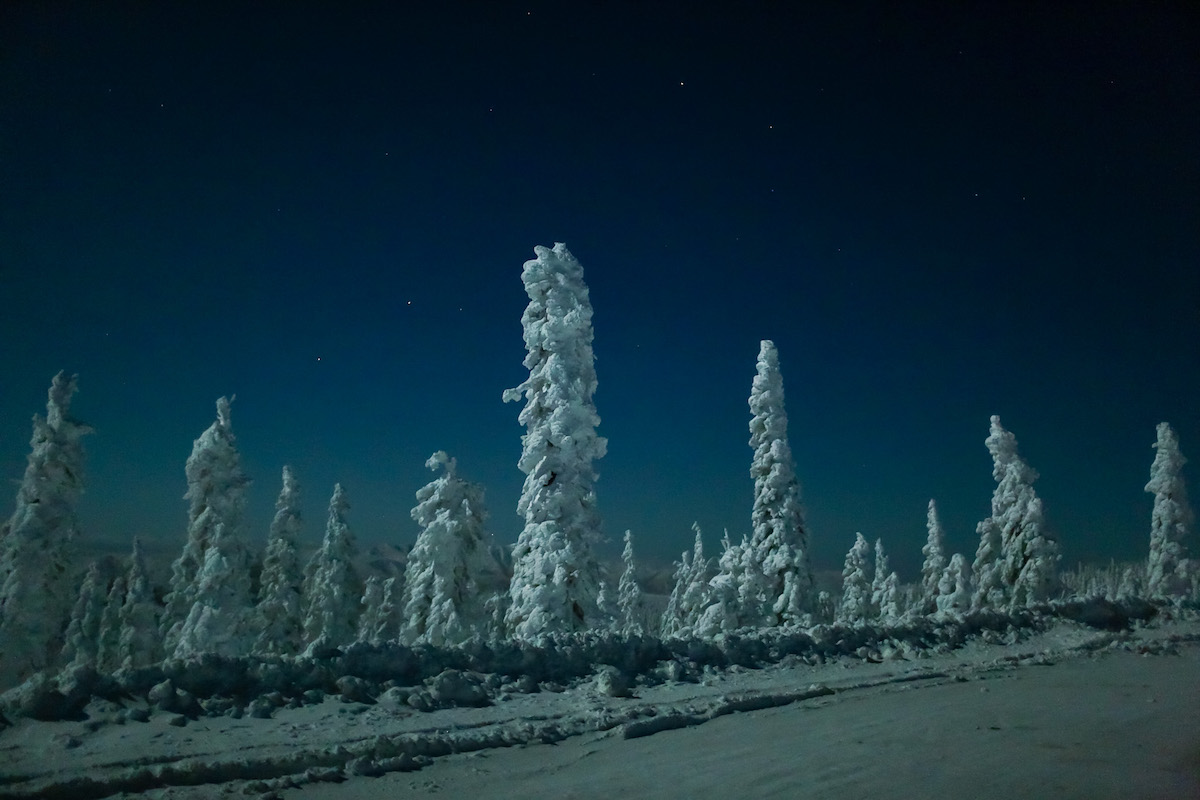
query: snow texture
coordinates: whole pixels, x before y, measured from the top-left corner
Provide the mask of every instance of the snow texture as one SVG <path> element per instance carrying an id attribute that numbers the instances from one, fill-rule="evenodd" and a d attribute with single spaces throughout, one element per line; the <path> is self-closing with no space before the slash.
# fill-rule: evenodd
<path id="1" fill-rule="evenodd" d="M 1181 590 L 1185 549 L 1184 545 L 1193 516 L 1188 500 L 1182 469 L 1187 462 L 1181 452 L 1177 436 L 1169 423 L 1163 422 L 1157 426 L 1156 451 L 1149 482 L 1145 485 L 1145 491 L 1154 495 L 1146 589 L 1149 596 L 1163 597 Z"/>
<path id="2" fill-rule="evenodd" d="M 596 505 L 594 462 L 606 453 L 606 440 L 595 433 L 600 420 L 593 399 L 597 384 L 593 352 L 592 310 L 581 265 L 561 242 L 551 248 L 535 247 L 536 258 L 524 263 L 522 279 L 530 301 L 522 318 L 527 355 L 523 362 L 530 375 L 521 385 L 503 392 L 504 401 L 526 400 L 518 420 L 526 427 L 519 467 L 526 476 L 517 509 L 525 523 L 513 551 L 513 574 L 505 626 L 512 635 L 530 639 L 554 631 L 579 631 L 596 622 L 600 569 L 593 553 L 593 543 L 600 537 L 600 520 Z"/>
<path id="3" fill-rule="evenodd" d="M 797 624 L 814 608 L 815 587 L 809 556 L 809 540 L 802 509 L 799 484 L 787 435 L 788 421 L 784 404 L 784 391 L 777 350 L 772 341 L 762 340 L 749 402 L 751 415 L 749 443 L 754 452 L 750 473 L 754 481 L 754 501 L 751 518 L 752 528 L 748 552 L 747 579 L 756 583 L 760 574 L 765 581 L 746 592 L 751 603 L 761 603 L 760 609 L 746 608 L 745 613 L 753 618 L 758 611 L 766 625 Z"/>
<path id="4" fill-rule="evenodd" d="M 456 461 L 442 451 L 437 451 L 427 460 L 426 467 L 442 474 L 416 492 L 417 505 L 411 510 L 412 519 L 422 527 L 408 558 L 404 580 L 402 641 L 409 644 L 447 645 L 460 643 L 484 625 L 483 599 L 476 581 L 490 558 L 483 487 L 458 477 Z"/>
<path id="5" fill-rule="evenodd" d="M 303 637 L 301 594 L 303 577 L 297 547 L 302 521 L 299 486 L 289 466 L 284 466 L 282 473 L 282 488 L 276 503 L 276 512 L 270 527 L 260 581 L 259 600 L 256 613 L 259 629 L 254 646 L 255 652 L 286 654 L 294 654 L 301 648 Z"/>
<path id="6" fill-rule="evenodd" d="M 35 415 L 27 466 L 16 496 L 16 509 L 0 530 L 0 663 L 0 690 L 51 664 L 64 645 L 62 635 L 74 597 L 71 570 L 72 543 L 78 532 L 76 507 L 83 490 L 83 437 L 93 430 L 70 415 L 70 404 L 77 387 L 77 376 L 67 377 L 62 371 L 53 378 L 48 394 L 46 417 Z"/>
<path id="7" fill-rule="evenodd" d="M 188 489 L 184 496 L 189 502 L 187 537 L 182 553 L 173 564 L 169 590 L 162 620 L 165 652 L 172 653 L 178 644 L 183 625 L 191 614 L 199 591 L 199 575 L 207 560 L 207 552 L 220 527 L 227 538 L 224 556 L 235 560 L 223 571 L 232 577 L 249 570 L 248 552 L 240 540 L 246 490 L 250 482 L 241 469 L 240 457 L 231 425 L 230 400 L 222 396 L 217 402 L 217 419 L 195 441 L 185 467 Z M 215 578 L 217 572 L 210 572 L 210 578 Z"/>
<path id="8" fill-rule="evenodd" d="M 326 529 L 321 547 L 313 556 L 308 565 L 302 594 L 305 600 L 304 631 L 308 654 L 351 644 L 356 637 L 359 608 L 363 593 L 362 582 L 353 563 L 357 550 L 355 538 L 346 521 L 346 514 L 350 506 L 340 482 L 335 487 L 330 501 Z"/>

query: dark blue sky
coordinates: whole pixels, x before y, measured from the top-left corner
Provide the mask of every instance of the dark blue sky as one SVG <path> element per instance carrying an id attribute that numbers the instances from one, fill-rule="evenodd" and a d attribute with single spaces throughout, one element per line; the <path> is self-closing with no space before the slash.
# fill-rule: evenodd
<path id="1" fill-rule="evenodd" d="M 904 580 L 918 567 L 927 499 L 938 498 L 952 547 L 972 554 L 993 486 L 984 441 L 993 412 L 1017 435 L 1068 561 L 1143 554 L 1152 499 L 1144 493 L 1157 421 L 1175 425 L 1185 453 L 1200 454 L 1200 279 L 1200 28 L 1190 3 L 833 4 L 819 12 L 805 4 L 443 3 L 412 12 L 403 4 L 190 4 L 13 2 L 0 9 L 0 371 L 0 476 L 20 478 L 33 414 L 57 369 L 80 373 L 77 415 L 95 426 L 83 518 L 87 538 L 125 543 L 134 535 L 181 547 L 186 521 L 183 463 L 222 395 L 237 393 L 232 414 L 252 486 L 249 535 L 264 539 L 284 462 L 294 464 L 306 496 L 307 537 L 318 538 L 334 481 L 348 488 L 354 528 L 365 543 L 413 541 L 409 512 L 431 451 L 446 448 L 468 478 L 484 482 L 497 538 L 515 541 L 520 426 L 499 394 L 523 379 L 521 266 L 536 245 L 564 241 L 584 265 L 594 307 L 601 432 L 611 442 L 597 490 L 609 538 L 631 527 L 646 557 L 675 557 L 698 519 L 714 549 L 722 530 L 747 531 L 751 498 L 746 404 L 760 338 L 777 342 L 818 567 L 838 567 L 855 531 L 884 539 Z"/>

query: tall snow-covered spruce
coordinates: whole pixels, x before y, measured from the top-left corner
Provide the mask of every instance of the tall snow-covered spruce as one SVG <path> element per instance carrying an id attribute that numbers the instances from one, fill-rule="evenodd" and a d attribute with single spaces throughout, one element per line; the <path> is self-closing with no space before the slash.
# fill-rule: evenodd
<path id="1" fill-rule="evenodd" d="M 206 562 L 208 550 L 217 536 L 218 529 L 223 529 L 224 567 L 217 560 L 208 573 L 210 600 L 223 593 L 210 581 L 227 579 L 240 582 L 244 574 L 248 579 L 249 557 L 241 532 L 246 490 L 250 482 L 241 469 L 240 457 L 231 425 L 230 400 L 222 396 L 217 402 L 217 419 L 195 441 L 185 467 L 188 489 L 184 496 L 189 502 L 187 538 L 182 552 L 173 564 L 166 606 L 161 622 L 166 654 L 173 653 L 200 591 L 200 574 Z"/>
<path id="2" fill-rule="evenodd" d="M 14 685 L 36 671 L 50 665 L 64 644 L 63 632 L 75 596 L 71 573 L 71 544 L 78 531 L 76 507 L 83 490 L 83 437 L 93 430 L 70 415 L 70 402 L 77 389 L 77 376 L 55 375 L 49 390 L 46 416 L 34 415 L 30 456 L 16 496 L 16 510 L 0 530 L 0 691 Z"/>
<path id="3" fill-rule="evenodd" d="M 752 418 L 750 424 L 750 446 L 755 450 L 750 470 L 755 484 L 749 552 L 751 577 L 763 576 L 761 616 L 767 625 L 796 624 L 815 607 L 814 582 L 809 556 L 809 543 L 800 496 L 800 489 L 787 436 L 788 421 L 784 404 L 784 390 L 777 349 L 771 340 L 762 340 L 749 402 Z"/>
<path id="4" fill-rule="evenodd" d="M 306 568 L 302 595 L 305 605 L 303 624 L 308 654 L 348 645 L 356 639 L 357 624 L 363 592 L 363 583 L 353 562 L 357 552 L 355 538 L 345 518 L 350 506 L 340 482 L 336 485 L 329 506 L 327 525 L 321 547 L 311 558 Z"/>
<path id="5" fill-rule="evenodd" d="M 505 626 L 517 638 L 533 638 L 552 632 L 578 631 L 602 622 L 598 618 L 597 597 L 601 575 L 592 544 L 600 537 L 600 520 L 596 505 L 594 462 L 606 453 L 606 440 L 595 432 L 600 420 L 593 399 L 597 386 L 593 352 L 592 308 L 581 265 L 561 242 L 550 248 L 535 246 L 536 258 L 524 263 L 522 277 L 530 301 L 522 317 L 527 354 L 523 362 L 530 375 L 521 385 L 503 392 L 505 402 L 526 400 L 518 420 L 526 427 L 519 467 L 526 476 L 517 509 L 525 522 L 513 552 L 513 574 Z"/>
<path id="6" fill-rule="evenodd" d="M 997 485 L 992 496 L 992 515 L 978 525 L 981 542 L 976 562 L 976 597 L 978 605 L 1004 603 L 1016 608 L 1048 600 L 1057 582 L 1057 565 L 1060 558 L 1058 543 L 1044 528 L 1042 503 L 1032 486 L 1039 474 L 1018 456 L 1016 436 L 1001 426 L 999 416 L 992 416 L 990 431 L 985 443 L 993 459 L 993 475 Z M 998 540 L 999 552 L 994 552 Z"/>
<path id="7" fill-rule="evenodd" d="M 644 633 L 643 617 L 644 613 L 644 603 L 641 589 L 636 578 L 636 570 L 631 531 L 627 530 L 624 536 L 624 544 L 622 559 L 624 568 L 619 581 L 618 590 L 619 625 L 620 632 L 630 635 L 639 635 Z"/>
<path id="8" fill-rule="evenodd" d="M 1193 518 L 1181 469 L 1187 462 L 1181 452 L 1177 436 L 1169 423 L 1163 422 L 1157 426 L 1157 442 L 1153 445 L 1156 451 L 1149 480 L 1144 490 L 1154 495 L 1147 577 L 1147 594 L 1153 597 L 1161 597 L 1170 593 L 1177 585 L 1182 586 L 1182 575 L 1178 574 L 1184 558 L 1184 541 Z"/>
<path id="9" fill-rule="evenodd" d="M 400 638 L 407 643 L 424 643 L 438 646 L 460 644 L 476 630 L 484 627 L 483 599 L 476 581 L 490 555 L 485 527 L 484 488 L 458 477 L 456 460 L 438 450 L 426 461 L 426 468 L 443 473 L 416 493 L 417 504 L 410 512 L 422 529 L 408 557 L 405 573 Z"/>
<path id="10" fill-rule="evenodd" d="M 289 466 L 284 466 L 282 473 L 282 488 L 276 503 L 276 513 L 271 523 L 260 582 L 259 599 L 256 611 L 259 627 L 254 650 L 261 653 L 295 654 L 299 649 L 303 638 L 300 592 L 303 578 L 298 556 L 298 535 L 302 523 L 299 486 Z"/>
<path id="11" fill-rule="evenodd" d="M 921 548 L 924 559 L 922 569 L 922 578 L 920 608 L 920 613 L 929 614 L 937 610 L 937 599 L 940 593 L 939 589 L 947 564 L 944 546 L 944 533 L 938 513 L 935 501 L 930 498 L 927 510 L 927 543 Z"/>

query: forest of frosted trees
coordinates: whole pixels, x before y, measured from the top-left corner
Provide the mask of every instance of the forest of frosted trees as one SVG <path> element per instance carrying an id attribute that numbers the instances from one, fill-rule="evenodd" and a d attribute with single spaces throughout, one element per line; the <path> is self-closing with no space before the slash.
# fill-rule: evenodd
<path id="1" fill-rule="evenodd" d="M 78 380 L 60 373 L 51 383 L 45 416 L 34 416 L 30 456 L 11 516 L 0 531 L 0 692 L 38 674 L 91 670 L 101 674 L 126 674 L 168 662 L 218 657 L 286 660 L 328 657 L 354 645 L 381 648 L 452 648 L 487 642 L 547 643 L 600 632 L 629 642 L 689 640 L 716 642 L 757 631 L 900 626 L 1043 608 L 1069 597 L 1137 598 L 1164 606 L 1200 598 L 1200 560 L 1188 558 L 1186 546 L 1193 520 L 1182 473 L 1186 461 L 1171 425 L 1160 423 L 1146 491 L 1153 496 L 1147 558 L 1142 562 L 1061 572 L 1059 544 L 1047 529 L 1035 471 L 1019 454 L 1016 437 L 993 415 L 984 443 L 994 462 L 991 514 L 977 525 L 978 546 L 973 556 L 948 552 L 936 502 L 929 500 L 921 576 L 901 584 L 881 540 L 853 534 L 838 585 L 819 586 L 788 427 L 780 353 L 771 341 L 762 340 L 749 395 L 750 472 L 755 494 L 745 535 L 721 537 L 719 554 L 710 555 L 697 525 L 692 546 L 679 556 L 670 595 L 655 604 L 640 585 L 634 533 L 625 531 L 620 565 L 607 570 L 596 553 L 603 538 L 595 482 L 607 441 L 598 434 L 591 303 L 580 263 L 563 244 L 537 248 L 521 274 L 530 301 L 522 317 L 528 377 L 502 399 L 525 402 L 517 417 L 525 429 L 517 466 L 526 475 L 516 510 L 525 523 L 513 548 L 507 587 L 496 588 L 495 576 L 507 574 L 495 558 L 482 487 L 461 478 L 457 460 L 439 450 L 427 460 L 434 479 L 417 491 L 411 517 L 421 529 L 400 576 L 361 575 L 351 516 L 351 493 L 339 483 L 332 490 L 322 532 L 306 530 L 300 478 L 284 465 L 275 514 L 260 552 L 243 518 L 249 479 L 242 469 L 229 399 L 217 400 L 215 421 L 197 438 L 186 464 L 186 528 L 166 586 L 154 586 L 138 539 L 118 570 L 76 563 L 77 503 L 83 487 L 83 437 L 93 431 L 70 412 Z"/>

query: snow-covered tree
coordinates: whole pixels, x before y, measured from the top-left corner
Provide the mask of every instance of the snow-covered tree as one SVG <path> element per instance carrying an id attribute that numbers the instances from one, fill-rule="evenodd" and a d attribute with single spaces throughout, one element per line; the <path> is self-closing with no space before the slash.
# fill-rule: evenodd
<path id="1" fill-rule="evenodd" d="M 513 574 L 506 623 L 513 636 L 530 639 L 549 632 L 581 630 L 593 624 L 601 572 L 592 549 L 600 534 L 600 520 L 596 506 L 594 462 L 605 454 L 606 440 L 595 433 L 599 422 L 593 398 L 597 385 L 592 347 L 592 311 L 581 265 L 560 242 L 552 248 L 535 247 L 536 258 L 524 263 L 522 278 L 530 300 L 522 319 L 527 355 L 523 362 L 530 375 L 520 386 L 504 391 L 504 401 L 526 400 L 518 420 L 526 427 L 519 467 L 526 476 L 517 510 L 525 522 L 513 552 Z"/>
<path id="2" fill-rule="evenodd" d="M 144 554 L 139 539 L 134 538 L 126 581 L 126 592 L 120 615 L 119 655 L 121 668 L 136 669 L 152 665 L 162 659 L 162 646 L 158 622 L 159 611 L 147 571 Z"/>
<path id="3" fill-rule="evenodd" d="M 806 612 L 811 612 L 815 598 L 815 586 L 809 558 L 809 540 L 802 509 L 799 484 L 788 439 L 783 383 L 776 346 L 769 340 L 762 340 L 749 402 L 752 418 L 750 424 L 750 446 L 755 450 L 750 470 L 755 486 L 750 543 L 748 575 L 755 579 L 760 571 L 765 579 L 763 587 L 748 594 L 764 594 L 763 619 L 770 626 L 798 623 Z"/>
<path id="4" fill-rule="evenodd" d="M 639 635 L 643 633 L 644 601 L 641 588 L 637 582 L 631 531 L 627 530 L 624 536 L 624 546 L 622 556 L 624 568 L 618 585 L 618 602 L 620 628 L 623 633 Z"/>
<path id="5" fill-rule="evenodd" d="M 718 562 L 718 572 L 710 581 L 708 596 L 710 601 L 694 627 L 696 635 L 710 637 L 736 630 L 751 623 L 745 618 L 743 600 L 743 588 L 746 583 L 745 576 L 749 544 L 744 536 L 740 543 L 732 543 L 726 530 L 722 540 L 722 553 Z"/>
<path id="6" fill-rule="evenodd" d="M 254 635 L 252 628 L 251 582 L 244 545 L 223 523 L 219 523 L 211 535 L 201 570 L 196 579 L 195 599 L 187 617 L 180 627 L 175 648 L 171 653 L 175 658 L 185 658 L 210 653 L 233 657 L 245 655 L 250 651 Z"/>
<path id="7" fill-rule="evenodd" d="M 1177 436 L 1169 423 L 1163 422 L 1157 426 L 1156 454 L 1151 469 L 1151 477 L 1144 490 L 1154 495 L 1146 591 L 1151 597 L 1162 597 L 1183 586 L 1183 576 L 1180 568 L 1184 560 L 1184 544 L 1193 516 L 1188 499 L 1182 469 L 1187 462 L 1181 452 Z"/>
<path id="8" fill-rule="evenodd" d="M 345 518 L 350 506 L 340 483 L 335 486 L 330 502 L 326 529 L 321 547 L 313 556 L 306 568 L 302 595 L 305 605 L 303 624 L 308 653 L 332 647 L 340 647 L 353 642 L 357 631 L 356 624 L 363 591 L 362 582 L 353 561 L 357 551 L 355 538 Z"/>
<path id="9" fill-rule="evenodd" d="M 897 573 L 890 570 L 880 585 L 879 591 L 875 596 L 874 604 L 877 606 L 879 619 L 886 624 L 894 623 L 901 618 L 900 599 Z"/>
<path id="10" fill-rule="evenodd" d="M 476 581 L 490 558 L 482 487 L 459 477 L 456 472 L 456 460 L 439 450 L 426 461 L 427 468 L 443 473 L 416 493 L 417 503 L 410 515 L 423 528 L 408 556 L 404 581 L 402 641 L 444 645 L 462 643 L 483 621 L 483 601 Z"/>
<path id="11" fill-rule="evenodd" d="M 954 553 L 939 580 L 938 593 L 936 600 L 936 610 L 938 614 L 946 615 L 963 613 L 968 610 L 972 602 L 969 589 L 970 577 L 965 557 L 958 553 Z"/>
<path id="12" fill-rule="evenodd" d="M 872 580 L 869 562 L 871 551 L 871 546 L 861 533 L 856 533 L 856 540 L 846 557 L 843 572 L 843 591 L 837 621 L 846 625 L 863 624 L 867 619 L 870 613 Z"/>
<path id="13" fill-rule="evenodd" d="M 919 608 L 921 614 L 928 614 L 936 611 L 936 600 L 940 593 L 938 588 L 947 563 L 945 554 L 944 533 L 938 513 L 935 501 L 930 499 L 927 511 L 927 543 L 921 548 L 924 557 Z"/>
<path id="14" fill-rule="evenodd" d="M 96 667 L 103 611 L 108 586 L 98 562 L 92 562 L 86 573 L 78 594 L 65 635 L 65 641 L 60 660 L 63 665 L 70 667 Z"/>
<path id="15" fill-rule="evenodd" d="M 1032 485 L 1039 475 L 1018 456 L 1016 437 L 1001 426 L 999 416 L 992 416 L 990 434 L 985 442 L 993 460 L 993 475 L 997 483 L 992 499 L 992 513 L 988 521 L 980 524 L 981 550 L 985 548 L 985 539 L 998 533 L 1000 542 L 997 589 L 1002 598 L 1012 606 L 1024 606 L 1047 600 L 1056 585 L 1057 565 L 1060 557 L 1057 543 L 1044 528 L 1042 504 Z M 977 598 L 982 589 L 977 585 Z"/>
<path id="16" fill-rule="evenodd" d="M 1001 577 L 1001 558 L 1002 548 L 1000 528 L 993 519 L 988 518 L 978 523 L 977 530 L 980 540 L 972 567 L 974 592 L 972 598 L 972 608 L 999 607 L 1005 603 L 1005 594 Z"/>
<path id="17" fill-rule="evenodd" d="M 187 538 L 182 553 L 173 564 L 166 606 L 162 619 L 165 651 L 171 654 L 175 649 L 184 623 L 190 615 L 199 591 L 199 574 L 206 561 L 206 555 L 218 528 L 223 528 L 226 539 L 224 557 L 228 562 L 228 568 L 209 572 L 210 580 L 224 574 L 240 583 L 242 574 L 249 575 L 249 554 L 241 538 L 241 527 L 245 504 L 245 492 L 250 482 L 242 470 L 231 423 L 230 400 L 222 396 L 217 402 L 217 419 L 195 441 L 185 467 L 188 489 L 184 496 L 189 502 Z"/>
<path id="18" fill-rule="evenodd" d="M 889 561 L 881 538 L 877 538 L 874 548 L 875 557 L 874 568 L 872 575 L 870 607 L 869 616 L 879 616 L 881 612 L 884 594 L 886 590 L 886 585 L 890 571 Z"/>
<path id="19" fill-rule="evenodd" d="M 676 565 L 673 588 L 663 615 L 660 635 L 664 637 L 690 634 L 709 604 L 712 577 L 709 560 L 704 556 L 702 533 L 699 523 L 693 523 L 694 541 L 692 552 L 684 551 Z"/>
<path id="20" fill-rule="evenodd" d="M 301 520 L 299 487 L 290 466 L 283 466 L 282 488 L 276 503 L 276 512 L 270 527 L 261 576 L 257 614 L 259 630 L 254 647 L 255 652 L 266 653 L 294 654 L 301 648 L 303 637 L 300 591 L 303 579 L 297 546 Z"/>
<path id="21" fill-rule="evenodd" d="M 123 575 L 117 575 L 113 580 L 105 602 L 99 630 L 96 667 L 100 671 L 109 675 L 121 666 L 120 645 L 121 624 L 120 614 L 127 593 L 126 580 Z"/>
<path id="22" fill-rule="evenodd" d="M 358 625 L 357 640 L 375 645 L 379 645 L 397 638 L 401 624 L 400 612 L 401 594 L 396 577 L 382 578 L 378 576 L 370 576 L 365 583 L 361 614 Z"/>
<path id="23" fill-rule="evenodd" d="M 83 488 L 83 437 L 93 430 L 70 415 L 70 402 L 77 389 L 77 376 L 67 377 L 62 371 L 53 378 L 49 391 L 46 416 L 35 415 L 27 466 L 16 496 L 16 510 L 0 529 L 0 643 L 0 690 L 16 684 L 34 672 L 50 665 L 63 647 L 63 633 L 74 597 L 71 570 L 71 544 L 78 531 L 76 507 Z"/>

